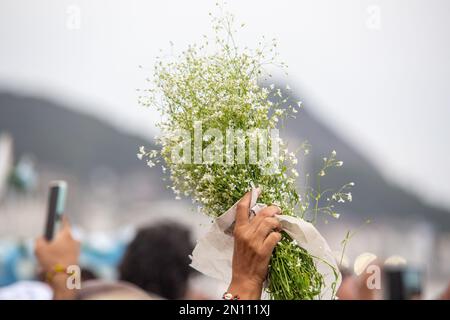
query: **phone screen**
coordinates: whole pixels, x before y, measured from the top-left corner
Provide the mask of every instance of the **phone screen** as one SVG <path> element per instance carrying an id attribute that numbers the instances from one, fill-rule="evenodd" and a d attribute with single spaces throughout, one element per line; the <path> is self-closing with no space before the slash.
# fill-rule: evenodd
<path id="1" fill-rule="evenodd" d="M 66 181 L 52 181 L 49 188 L 49 193 L 48 208 L 46 225 L 45 230 L 45 238 L 49 241 L 53 239 L 54 233 L 58 226 L 60 220 L 65 208 L 65 204 L 67 185 Z"/>

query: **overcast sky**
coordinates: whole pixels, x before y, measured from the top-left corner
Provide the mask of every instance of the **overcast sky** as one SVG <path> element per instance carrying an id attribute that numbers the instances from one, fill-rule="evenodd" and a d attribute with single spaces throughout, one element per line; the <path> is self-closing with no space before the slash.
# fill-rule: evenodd
<path id="1" fill-rule="evenodd" d="M 226 7 L 248 26 L 240 34 L 241 41 L 252 45 L 260 34 L 278 38 L 281 58 L 289 64 L 289 82 L 292 88 L 302 89 L 314 102 L 314 109 L 309 110 L 370 158 L 385 176 L 437 203 L 450 207 L 450 153 L 449 148 L 450 120 L 450 2 L 445 0 L 317 0 L 299 1 L 277 0 L 267 1 L 231 0 Z M 214 1 L 196 0 L 133 1 L 129 0 L 44 1 L 2 0 L 0 4 L 0 88 L 8 88 L 27 93 L 35 93 L 61 101 L 68 106 L 101 116 L 124 129 L 147 135 L 152 133 L 157 114 L 137 106 L 135 88 L 143 88 L 159 48 L 168 49 L 171 40 L 180 50 L 209 31 L 209 11 L 214 10 Z"/>

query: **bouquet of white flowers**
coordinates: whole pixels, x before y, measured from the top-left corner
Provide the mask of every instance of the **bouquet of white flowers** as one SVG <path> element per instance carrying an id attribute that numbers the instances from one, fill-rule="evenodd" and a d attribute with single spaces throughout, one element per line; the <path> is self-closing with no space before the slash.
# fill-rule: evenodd
<path id="1" fill-rule="evenodd" d="M 351 201 L 351 195 L 347 190 L 352 184 L 345 185 L 336 191 L 320 189 L 320 179 L 329 168 L 342 166 L 334 151 L 324 161 L 323 169 L 316 175 L 319 188 L 306 187 L 298 190 L 297 154 L 288 151 L 287 145 L 279 136 L 277 128 L 283 118 L 298 112 L 300 104 L 286 106 L 288 99 L 281 90 L 273 85 L 262 86 L 259 81 L 270 76 L 266 72 L 266 66 L 272 64 L 284 68 L 285 64 L 277 62 L 276 41 L 262 42 L 256 50 L 246 48 L 240 49 L 235 43 L 234 17 L 228 14 L 212 18 L 215 35 L 212 40 L 206 36 L 200 45 L 194 44 L 173 58 L 159 58 L 154 68 L 153 85 L 140 96 L 140 102 L 145 106 L 157 107 L 162 116 L 159 126 L 161 133 L 156 139 L 161 150 L 147 150 L 142 146 L 137 157 L 146 159 L 149 166 L 160 163 L 170 180 L 170 186 L 177 198 L 188 197 L 201 208 L 202 212 L 215 218 L 221 215 L 254 186 L 259 186 L 263 191 L 259 201 L 269 205 L 276 204 L 282 209 L 283 214 L 314 221 L 318 213 L 324 212 L 338 218 L 332 201 Z M 315 257 L 283 233 L 282 239 L 275 249 L 269 266 L 267 292 L 272 299 L 318 299 L 324 287 L 324 277 L 316 268 Z M 305 143 L 301 151 L 305 154 L 309 153 L 309 146 Z M 337 280 L 340 273 L 331 266 L 332 272 Z M 320 201 L 328 197 L 325 205 L 319 205 Z"/>

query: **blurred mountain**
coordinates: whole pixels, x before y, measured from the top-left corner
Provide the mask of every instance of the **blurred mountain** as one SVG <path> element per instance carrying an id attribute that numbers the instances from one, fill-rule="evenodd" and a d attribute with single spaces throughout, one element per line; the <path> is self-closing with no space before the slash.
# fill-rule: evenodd
<path id="1" fill-rule="evenodd" d="M 131 174 L 139 175 L 154 186 L 152 198 L 172 199 L 172 194 L 164 188 L 159 170 L 148 170 L 144 162 L 137 159 L 136 153 L 140 145 L 151 146 L 151 142 L 121 131 L 93 117 L 75 112 L 43 99 L 16 95 L 8 93 L 0 93 L 0 131 L 9 132 L 14 139 L 15 154 L 32 153 L 38 163 L 60 168 L 68 171 L 82 181 L 89 181 L 93 168 L 106 166 L 117 173 L 119 178 Z M 337 150 L 339 159 L 344 160 L 344 166 L 331 171 L 323 180 L 326 186 L 336 186 L 352 181 L 357 185 L 352 190 L 353 202 L 345 207 L 346 213 L 361 219 L 384 217 L 412 217 L 429 222 L 439 227 L 449 228 L 450 224 L 450 215 L 448 211 L 430 206 L 424 203 L 415 195 L 407 192 L 384 179 L 370 161 L 309 113 L 303 110 L 296 119 L 287 120 L 286 127 L 281 133 L 287 136 L 291 146 L 297 146 L 306 139 L 313 146 L 311 156 L 308 163 L 310 172 L 317 172 L 323 156 L 327 156 L 332 150 Z M 307 109 L 313 108 L 313 104 L 304 99 Z"/>
<path id="2" fill-rule="evenodd" d="M 40 98 L 16 95 L 9 93 L 0 93 L 0 132 L 7 132 L 13 137 L 15 159 L 24 154 L 30 154 L 35 160 L 38 167 L 43 167 L 73 175 L 81 185 L 91 183 L 96 176 L 96 172 L 112 172 L 119 182 L 123 177 L 137 176 L 147 180 L 152 187 L 156 187 L 157 197 L 169 198 L 171 194 L 166 197 L 161 183 L 158 170 L 149 170 L 144 161 L 139 160 L 136 156 L 139 147 L 143 145 L 151 147 L 151 142 L 118 130 L 114 127 L 96 118 L 70 110 L 50 101 Z"/>
<path id="3" fill-rule="evenodd" d="M 305 158 L 307 165 L 307 171 L 311 174 L 319 172 L 323 163 L 323 157 L 328 157 L 333 150 L 337 150 L 337 158 L 345 163 L 342 167 L 331 169 L 321 180 L 321 184 L 326 187 L 338 187 L 349 182 L 354 182 L 356 186 L 351 189 L 353 199 L 352 203 L 343 205 L 346 214 L 365 219 L 395 218 L 399 220 L 406 218 L 411 220 L 415 219 L 433 224 L 436 228 L 450 228 L 450 212 L 444 209 L 431 206 L 423 201 L 416 195 L 403 189 L 382 176 L 370 160 L 365 157 L 343 139 L 309 112 L 315 105 L 313 99 L 308 99 L 307 95 L 302 94 L 301 99 L 295 94 L 284 92 L 290 96 L 288 104 L 295 105 L 300 99 L 306 107 L 298 113 L 296 119 L 286 119 L 281 135 L 287 138 L 290 147 L 297 147 L 306 140 L 311 146 L 311 151 L 309 156 Z"/>

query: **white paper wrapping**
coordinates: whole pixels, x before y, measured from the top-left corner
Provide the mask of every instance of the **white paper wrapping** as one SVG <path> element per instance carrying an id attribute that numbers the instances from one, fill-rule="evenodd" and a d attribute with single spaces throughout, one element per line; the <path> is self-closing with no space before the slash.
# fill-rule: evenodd
<path id="1" fill-rule="evenodd" d="M 200 272 L 211 277 L 228 283 L 231 281 L 232 269 L 232 259 L 234 240 L 232 233 L 235 219 L 237 202 L 232 207 L 216 219 L 206 234 L 198 240 L 192 254 L 192 259 L 191 266 Z M 335 272 L 339 274 L 335 288 L 339 288 L 341 277 L 334 257 L 326 241 L 312 224 L 299 218 L 285 215 L 277 215 L 276 217 L 280 220 L 283 230 L 293 239 L 297 241 L 298 245 L 310 253 L 314 258 L 317 270 L 323 275 L 325 285 L 319 298 L 322 299 L 332 299 L 333 291 L 332 285 L 336 280 Z M 255 214 L 266 206 L 256 202 L 258 189 L 253 189 L 252 194 L 250 207 Z"/>

